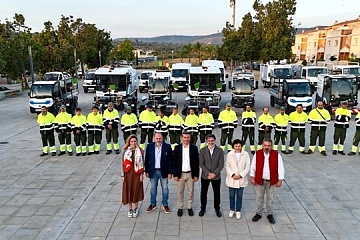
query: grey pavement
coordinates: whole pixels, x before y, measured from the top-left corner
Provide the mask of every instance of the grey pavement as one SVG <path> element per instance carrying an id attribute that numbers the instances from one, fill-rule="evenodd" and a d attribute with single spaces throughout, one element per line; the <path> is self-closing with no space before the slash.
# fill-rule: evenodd
<path id="1" fill-rule="evenodd" d="M 358 184 L 360 168 L 360 156 L 331 156 L 333 123 L 329 125 L 326 142 L 328 157 L 322 157 L 317 150 L 313 155 L 303 155 L 297 152 L 283 156 L 286 170 L 284 185 L 276 191 L 274 216 L 277 224 L 271 225 L 265 216 L 254 224 L 251 219 L 255 213 L 255 192 L 252 186 L 246 187 L 243 197 L 243 217 L 239 220 L 228 218 L 229 205 L 228 190 L 225 184 L 225 171 L 222 172 L 221 208 L 224 217 L 217 218 L 212 207 L 213 203 L 212 190 L 209 188 L 207 212 L 203 218 L 199 217 L 200 204 L 199 181 L 195 186 L 195 199 L 194 206 L 195 216 L 189 217 L 185 209 L 183 218 L 177 217 L 176 184 L 172 179 L 169 184 L 170 192 L 169 207 L 173 211 L 167 215 L 160 209 L 161 195 L 160 187 L 158 193 L 158 209 L 147 215 L 146 210 L 149 204 L 150 186 L 148 178 L 144 181 L 145 200 L 141 203 L 139 218 L 127 218 L 127 206 L 123 206 L 121 202 L 122 183 L 119 178 L 120 160 L 116 154 L 105 155 L 105 142 L 103 141 L 101 154 L 82 157 L 56 156 L 39 157 L 41 150 L 41 141 L 35 114 L 29 114 L 27 94 L 23 92 L 22 96 L 0 100 L 0 239 L 114 239 L 118 240 L 127 239 L 205 239 L 268 239 L 360 239 L 360 188 Z M 260 115 L 262 107 L 268 106 L 269 102 L 268 92 L 261 85 L 256 94 L 256 112 Z M 80 106 L 85 114 L 89 113 L 94 93 L 80 94 Z M 346 140 L 345 153 L 350 152 L 355 126 L 353 119 Z M 182 103 L 186 93 L 175 93 L 174 96 Z M 226 92 L 223 96 L 223 106 L 230 98 L 230 93 Z M 273 116 L 279 111 L 277 107 L 269 109 Z M 234 136 L 240 138 L 241 131 L 239 127 Z M 220 131 L 217 127 L 213 132 L 220 137 Z M 309 143 L 309 131 L 307 131 L 307 147 Z M 122 136 L 119 142 L 123 145 Z"/>

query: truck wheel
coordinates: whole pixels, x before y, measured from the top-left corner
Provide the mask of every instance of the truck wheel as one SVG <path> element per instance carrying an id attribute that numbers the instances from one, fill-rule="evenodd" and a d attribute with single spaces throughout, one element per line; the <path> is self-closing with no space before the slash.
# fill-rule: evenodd
<path id="1" fill-rule="evenodd" d="M 35 108 L 31 107 L 30 108 L 30 113 L 35 113 Z"/>
<path id="2" fill-rule="evenodd" d="M 84 93 L 88 93 L 88 88 L 84 88 Z"/>
<path id="3" fill-rule="evenodd" d="M 273 96 L 271 96 L 270 99 L 270 106 L 273 107 L 275 106 L 275 100 Z"/>

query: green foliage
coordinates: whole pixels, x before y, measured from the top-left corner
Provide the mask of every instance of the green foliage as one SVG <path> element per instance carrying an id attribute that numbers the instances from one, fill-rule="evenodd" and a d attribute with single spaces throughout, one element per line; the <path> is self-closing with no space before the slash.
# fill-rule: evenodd
<path id="1" fill-rule="evenodd" d="M 132 40 L 127 39 L 126 40 L 120 43 L 110 51 L 109 58 L 109 60 L 124 60 L 131 61 L 135 60 L 134 49 L 134 47 L 131 41 Z"/>
<path id="2" fill-rule="evenodd" d="M 302 63 L 303 66 L 306 66 L 307 65 L 307 61 L 305 60 L 303 60 Z"/>

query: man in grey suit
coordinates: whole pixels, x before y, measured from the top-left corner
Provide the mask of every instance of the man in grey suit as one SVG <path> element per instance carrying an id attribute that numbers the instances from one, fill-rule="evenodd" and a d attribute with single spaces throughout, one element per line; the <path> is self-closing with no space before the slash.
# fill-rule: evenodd
<path id="1" fill-rule="evenodd" d="M 221 177 L 220 173 L 224 166 L 224 155 L 223 150 L 219 147 L 215 145 L 216 138 L 214 134 L 210 134 L 206 136 L 207 147 L 200 149 L 199 160 L 200 168 L 202 169 L 201 180 L 201 209 L 198 215 L 201 217 L 205 214 L 207 202 L 207 194 L 210 183 L 211 183 L 213 189 L 214 199 L 214 207 L 217 217 L 222 217 L 222 214 L 220 210 L 220 195 Z"/>

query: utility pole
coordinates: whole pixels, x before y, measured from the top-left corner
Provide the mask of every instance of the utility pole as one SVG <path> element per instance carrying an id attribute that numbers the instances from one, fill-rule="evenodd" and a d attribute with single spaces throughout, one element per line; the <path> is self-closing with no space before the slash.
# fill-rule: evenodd
<path id="1" fill-rule="evenodd" d="M 74 63 L 75 77 L 78 78 L 77 63 L 77 57 L 76 48 L 74 48 Z"/>
<path id="2" fill-rule="evenodd" d="M 32 82 L 33 84 L 35 80 L 34 73 L 33 61 L 32 52 L 31 46 L 28 46 L 29 55 L 30 63 L 30 69 Z"/>

